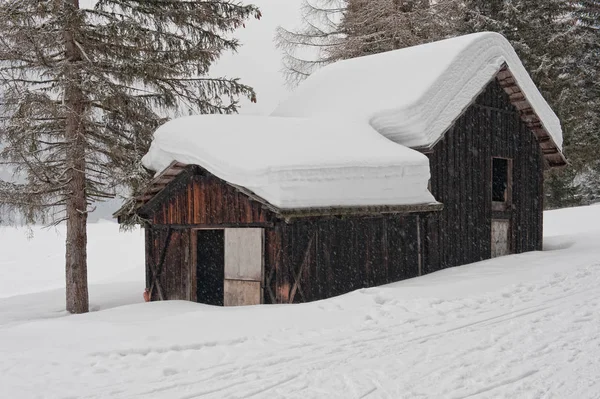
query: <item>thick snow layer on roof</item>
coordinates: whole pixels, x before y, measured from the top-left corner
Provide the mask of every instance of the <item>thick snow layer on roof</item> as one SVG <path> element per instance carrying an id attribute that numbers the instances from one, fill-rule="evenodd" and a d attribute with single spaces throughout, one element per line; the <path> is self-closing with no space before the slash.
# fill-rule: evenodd
<path id="1" fill-rule="evenodd" d="M 311 76 L 285 101 L 274 111 L 273 116 L 312 117 L 326 115 L 367 121 L 379 132 L 394 141 L 409 147 L 427 147 L 433 145 L 487 85 L 506 62 L 521 89 L 558 147 L 562 147 L 562 132 L 560 121 L 541 95 L 509 42 L 500 34 L 487 32 L 468 35 L 395 51 L 335 63 L 318 71 Z"/>
<path id="2" fill-rule="evenodd" d="M 428 159 L 424 155 L 388 140 L 365 123 L 343 123 L 328 120 L 247 116 L 200 115 L 171 120 L 156 131 L 149 153 L 143 158 L 143 165 L 159 173 L 173 161 L 199 165 L 218 177 L 230 183 L 247 188 L 270 203 L 282 209 L 349 206 L 404 205 L 436 203 L 427 188 L 430 176 Z"/>

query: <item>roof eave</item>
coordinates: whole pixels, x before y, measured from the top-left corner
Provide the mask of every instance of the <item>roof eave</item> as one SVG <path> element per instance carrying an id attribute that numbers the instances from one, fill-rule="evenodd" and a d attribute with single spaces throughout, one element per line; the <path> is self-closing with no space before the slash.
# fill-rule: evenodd
<path id="1" fill-rule="evenodd" d="M 258 203 L 266 209 L 272 212 L 277 217 L 289 221 L 300 218 L 321 217 L 331 216 L 335 217 L 344 216 L 370 216 L 384 214 L 398 214 L 435 212 L 443 209 L 443 205 L 439 203 L 403 205 L 325 207 L 297 208 L 291 209 L 277 207 L 248 189 L 231 183 L 225 182 Z M 174 161 L 162 172 L 153 179 L 142 193 L 124 204 L 113 216 L 121 222 L 134 214 L 143 213 L 168 185 L 184 171 L 191 166 L 200 167 L 195 165 L 188 165 Z"/>
<path id="2" fill-rule="evenodd" d="M 535 111 L 516 81 L 508 65 L 505 62 L 492 80 L 496 79 L 504 90 L 508 95 L 511 103 L 518 111 L 522 120 L 533 133 L 541 147 L 547 168 L 556 168 L 568 166 L 568 162 L 561 150 L 543 124 L 540 117 Z M 411 148 L 426 154 L 432 152 L 434 147 L 442 140 L 447 132 L 455 122 L 434 142 L 430 144 Z M 475 97 L 472 103 L 467 106 L 465 110 L 474 104 L 477 97 Z M 464 115 L 464 110 L 460 115 Z"/>
<path id="3" fill-rule="evenodd" d="M 547 166 L 551 168 L 558 167 L 563 167 L 567 165 L 567 161 L 559 146 L 556 143 L 553 138 L 544 125 L 540 117 L 536 112 L 517 82 L 508 65 L 504 64 L 495 77 L 509 97 L 512 104 L 519 112 L 521 119 L 534 134 L 542 150 Z"/>

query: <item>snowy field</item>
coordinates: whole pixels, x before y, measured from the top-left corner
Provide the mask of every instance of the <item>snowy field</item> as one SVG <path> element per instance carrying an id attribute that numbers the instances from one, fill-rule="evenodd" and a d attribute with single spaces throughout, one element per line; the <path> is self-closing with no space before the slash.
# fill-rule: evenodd
<path id="1" fill-rule="evenodd" d="M 24 230 L 1 229 L 0 281 L 3 297 L 0 301 L 0 398 L 260 398 L 600 398 L 600 206 L 593 206 L 546 213 L 546 250 L 478 263 L 387 286 L 362 290 L 334 299 L 304 305 L 237 308 L 217 308 L 182 302 L 139 304 L 143 287 L 143 239 L 139 231 L 121 235 L 113 223 L 101 223 L 90 226 L 90 271 L 92 307 L 103 310 L 77 316 L 65 316 L 62 290 L 46 291 L 62 285 L 62 239 L 53 231 L 34 229 L 35 238 L 28 241 Z"/>

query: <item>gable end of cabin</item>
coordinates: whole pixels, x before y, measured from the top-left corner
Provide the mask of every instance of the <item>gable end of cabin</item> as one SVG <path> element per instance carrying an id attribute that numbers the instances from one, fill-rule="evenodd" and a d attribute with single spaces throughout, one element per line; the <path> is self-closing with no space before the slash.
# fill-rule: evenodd
<path id="1" fill-rule="evenodd" d="M 543 225 L 544 171 L 549 163 L 547 155 L 556 155 L 552 150 L 546 150 L 539 138 L 540 132 L 536 132 L 523 118 L 522 111 L 515 105 L 500 79 L 494 79 L 490 83 L 427 154 L 431 165 L 431 192 L 437 200 L 444 204 L 444 209 L 430 218 L 427 228 L 427 236 L 434 250 L 426 255 L 429 264 L 434 265 L 434 270 L 476 262 L 494 257 L 543 249 Z"/>

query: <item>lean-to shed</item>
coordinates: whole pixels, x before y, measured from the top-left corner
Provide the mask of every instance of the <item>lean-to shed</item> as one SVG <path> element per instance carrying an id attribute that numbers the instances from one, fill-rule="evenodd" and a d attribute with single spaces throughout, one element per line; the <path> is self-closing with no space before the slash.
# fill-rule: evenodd
<path id="1" fill-rule="evenodd" d="M 562 136 L 559 120 L 539 93 L 508 42 L 498 34 L 483 33 L 338 63 L 316 72 L 269 117 L 199 116 L 173 120 L 159 129 L 144 164 L 159 174 L 136 200 L 136 213 L 145 218 L 147 281 L 153 299 L 183 299 L 218 305 L 303 302 L 327 298 L 360 288 L 384 284 L 455 266 L 503 255 L 542 249 L 543 169 L 566 164 L 560 149 Z"/>

